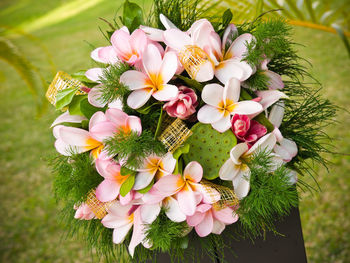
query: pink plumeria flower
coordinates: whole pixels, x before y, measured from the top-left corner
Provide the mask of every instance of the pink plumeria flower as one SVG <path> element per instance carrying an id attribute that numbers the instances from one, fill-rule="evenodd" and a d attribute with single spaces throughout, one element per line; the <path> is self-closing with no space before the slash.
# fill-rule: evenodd
<path id="1" fill-rule="evenodd" d="M 52 123 L 51 128 L 59 124 L 66 123 L 80 123 L 84 120 L 87 120 L 87 118 L 83 116 L 79 115 L 71 115 L 70 116 L 69 111 L 67 111 L 65 112 L 56 118 L 54 122 Z"/>
<path id="2" fill-rule="evenodd" d="M 248 145 L 252 145 L 258 139 L 263 136 L 267 133 L 267 130 L 265 126 L 254 120 L 250 120 L 249 116 L 243 115 L 235 114 L 231 120 L 232 126 L 231 128 L 236 137 L 241 141 L 248 143 Z"/>
<path id="3" fill-rule="evenodd" d="M 268 78 L 269 79 L 267 83 L 268 84 L 268 88 L 271 90 L 283 89 L 284 87 L 284 83 L 282 79 L 281 75 L 269 70 L 267 66 L 267 65 L 270 61 L 270 59 L 265 59 L 261 64 L 261 69 L 263 70 L 262 74 L 265 74 Z"/>
<path id="4" fill-rule="evenodd" d="M 160 51 L 155 45 L 151 44 L 147 46 L 147 47 L 143 55 L 143 65 L 145 72 L 133 70 L 128 71 L 122 74 L 120 81 L 130 88 L 133 92 L 129 96 L 127 100 L 128 106 L 134 109 L 137 109 L 143 106 L 150 98 L 152 95 L 156 100 L 163 101 L 167 101 L 176 97 L 178 93 L 178 88 L 174 85 L 167 84 L 174 75 L 177 69 L 177 58 L 174 52 L 166 52 L 163 58 L 162 57 Z"/>
<path id="5" fill-rule="evenodd" d="M 187 217 L 187 221 L 188 225 L 194 227 L 196 232 L 200 237 L 204 237 L 212 233 L 217 234 L 221 234 L 225 228 L 225 226 L 231 224 L 235 223 L 238 219 L 238 215 L 234 211 L 233 209 L 228 207 L 220 210 L 216 210 L 209 204 L 201 204 L 197 206 L 195 214 Z"/>
<path id="6" fill-rule="evenodd" d="M 104 108 L 107 104 L 107 103 L 102 101 L 101 99 L 102 95 L 102 91 L 103 87 L 100 86 L 102 85 L 98 85 L 94 87 L 88 92 L 88 100 L 90 104 L 96 107 L 100 108 Z M 108 104 L 108 108 L 115 108 L 121 110 L 122 110 L 123 106 L 123 104 L 121 100 L 119 99 L 115 99 L 115 100 L 109 103 Z"/>
<path id="7" fill-rule="evenodd" d="M 226 83 L 230 78 L 234 77 L 241 81 L 243 81 L 247 79 L 253 74 L 254 70 L 248 63 L 242 60 L 248 51 L 247 45 L 252 42 L 254 38 L 251 34 L 247 33 L 243 34 L 239 36 L 233 41 L 232 40 L 233 37 L 238 35 L 238 31 L 236 27 L 232 24 L 230 24 L 225 31 L 223 36 L 223 40 L 221 42 L 220 36 L 215 32 L 211 32 L 209 39 L 209 46 L 205 50 L 210 56 L 215 65 L 215 75 L 221 83 Z"/>
<path id="8" fill-rule="evenodd" d="M 83 129 L 72 127 L 68 127 L 61 125 L 56 126 L 53 130 L 54 134 L 56 138 L 55 146 L 57 151 L 63 155 L 69 156 L 73 153 L 77 153 L 77 154 L 90 151 L 92 155 L 96 160 L 104 147 L 103 142 L 107 135 L 112 137 L 113 133 L 105 134 L 105 137 L 102 138 L 98 133 L 93 132 L 97 125 L 104 121 L 104 116 L 103 112 L 96 112 L 91 118 L 89 124 L 89 132 Z"/>
<path id="9" fill-rule="evenodd" d="M 115 200 L 118 196 L 121 185 L 129 178 L 129 174 L 124 176 L 120 174 L 120 169 L 121 169 L 120 165 L 116 163 L 112 160 L 96 160 L 96 168 L 98 172 L 104 179 L 99 185 L 96 189 L 96 197 L 102 202 L 107 202 Z"/>
<path id="10" fill-rule="evenodd" d="M 232 181 L 235 193 L 239 199 L 243 199 L 248 193 L 250 189 L 250 170 L 248 166 L 244 163 L 244 160 L 249 160 L 253 154 L 261 150 L 266 151 L 272 151 L 276 143 L 276 138 L 273 133 L 269 133 L 258 140 L 250 149 L 246 143 L 240 143 L 233 147 L 230 153 L 230 158 L 224 163 L 219 172 L 220 178 L 224 180 Z"/>
<path id="11" fill-rule="evenodd" d="M 297 154 L 298 152 L 298 148 L 296 143 L 290 139 L 284 138 L 279 129 L 280 126 L 282 122 L 284 114 L 284 104 L 282 101 L 277 103 L 272 107 L 270 112 L 269 117 L 270 122 L 274 125 L 275 128 L 273 132 L 275 135 L 277 139 L 277 143 L 274 148 L 274 152 L 278 155 L 281 156 L 284 161 L 287 162 L 291 161 Z"/>
<path id="12" fill-rule="evenodd" d="M 164 176 L 171 174 L 175 170 L 176 161 L 173 157 L 171 153 L 168 153 L 162 157 L 156 156 L 157 155 L 152 155 L 148 157 L 144 160 L 143 166 L 138 169 L 138 173 L 135 179 L 135 183 L 133 187 L 134 190 L 138 190 L 142 189 L 146 187 L 151 183 L 154 178 L 158 180 Z"/>
<path id="13" fill-rule="evenodd" d="M 284 93 L 278 90 L 264 90 L 262 91 L 257 91 L 256 93 L 259 98 L 261 98 L 261 100 L 259 102 L 262 106 L 264 110 L 265 110 L 274 104 L 278 101 L 282 99 L 288 99 L 289 97 Z"/>
<path id="14" fill-rule="evenodd" d="M 140 135 L 142 131 L 141 121 L 139 117 L 134 116 L 130 116 L 118 109 L 108 109 L 105 114 L 99 116 L 100 118 L 98 123 L 91 128 L 91 130 L 96 138 L 102 141 L 114 135 L 115 132 L 122 131 L 128 133 L 132 131 Z"/>
<path id="15" fill-rule="evenodd" d="M 240 81 L 232 77 L 223 88 L 220 84 L 209 84 L 205 86 L 202 92 L 202 99 L 207 105 L 203 106 L 199 111 L 197 116 L 200 123 L 211 124 L 213 128 L 222 133 L 228 130 L 231 126 L 231 115 L 238 114 L 245 115 L 256 114 L 262 112 L 262 106 L 258 103 L 254 101 L 243 101 L 239 102 L 240 92 Z"/>
<path id="16" fill-rule="evenodd" d="M 197 96 L 194 90 L 189 88 L 185 86 L 180 86 L 179 88 L 179 92 L 178 96 L 165 104 L 164 103 L 163 109 L 166 110 L 169 116 L 179 118 L 185 120 L 183 119 L 188 119 L 190 116 L 196 112 L 196 107 L 197 107 L 199 103 L 198 104 Z"/>
<path id="17" fill-rule="evenodd" d="M 208 56 L 204 51 L 205 46 L 207 45 L 210 34 L 215 31 L 213 27 L 209 21 L 205 19 L 202 19 L 195 22 L 187 32 L 179 31 L 181 30 L 173 28 L 166 30 L 163 34 L 163 38 L 166 45 L 176 51 L 179 55 L 180 58 L 182 56 L 190 58 L 194 56 L 201 61 L 196 70 L 196 75 L 191 77 L 200 82 L 204 82 L 213 79 L 214 75 L 214 67 L 213 63 Z M 190 62 L 193 60 L 189 59 L 186 62 Z"/>
<path id="18" fill-rule="evenodd" d="M 148 38 L 154 41 L 161 42 L 163 42 L 163 36 L 164 30 L 158 29 L 159 28 L 154 28 L 142 25 L 139 27 L 147 34 Z M 167 17 L 162 14 L 161 13 L 159 17 L 161 22 L 167 31 L 168 28 L 169 29 L 177 29 L 177 28 Z"/>
<path id="19" fill-rule="evenodd" d="M 74 208 L 76 211 L 75 215 L 74 216 L 75 219 L 85 220 L 89 220 L 97 218 L 96 217 L 92 210 L 90 208 L 86 203 L 82 203 L 82 204 L 78 206 L 74 206 Z"/>
<path id="20" fill-rule="evenodd" d="M 172 196 L 176 194 L 176 198 L 179 204 L 180 210 L 186 215 L 194 215 L 197 204 L 205 193 L 202 186 L 198 183 L 202 180 L 203 172 L 202 166 L 198 162 L 192 161 L 185 168 L 183 174 L 185 175 L 169 175 L 161 178 L 154 186 L 154 187 L 163 197 L 168 196 Z M 219 194 L 213 202 L 219 200 L 220 196 Z M 196 194 L 200 196 L 200 199 L 196 198 Z"/>
<path id="21" fill-rule="evenodd" d="M 141 206 L 129 205 L 123 206 L 117 201 L 110 206 L 108 210 L 108 214 L 103 218 L 101 222 L 105 227 L 114 229 L 113 232 L 113 242 L 116 244 L 121 244 L 125 239 L 131 229 L 133 228 L 133 231 L 130 243 L 128 249 L 131 256 L 133 256 L 136 246 L 141 243 L 148 248 L 149 246 L 145 241 L 145 228 L 144 223 L 141 218 Z"/>

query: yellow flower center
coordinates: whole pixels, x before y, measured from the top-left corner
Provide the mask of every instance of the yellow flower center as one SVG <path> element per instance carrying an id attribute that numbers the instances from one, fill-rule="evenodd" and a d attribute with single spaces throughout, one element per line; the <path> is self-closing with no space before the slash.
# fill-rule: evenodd
<path id="1" fill-rule="evenodd" d="M 233 100 L 228 99 L 227 98 L 225 102 L 224 100 L 220 102 L 218 106 L 219 110 L 222 114 L 223 111 L 225 117 L 227 117 L 234 109 L 237 105 L 237 104 L 232 101 Z"/>

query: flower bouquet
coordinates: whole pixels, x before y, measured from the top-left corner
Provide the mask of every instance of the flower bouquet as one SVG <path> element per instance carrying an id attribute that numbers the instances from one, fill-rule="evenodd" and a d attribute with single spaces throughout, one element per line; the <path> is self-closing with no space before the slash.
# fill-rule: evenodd
<path id="1" fill-rule="evenodd" d="M 300 177 L 312 171 L 307 160 L 325 162 L 320 153 L 325 150 L 322 141 L 327 136 L 320 130 L 330 122 L 337 108 L 318 95 L 318 89 L 303 83 L 303 78 L 308 76 L 293 48 L 289 26 L 282 20 L 264 20 L 263 16 L 242 24 L 231 24 L 232 14 L 226 9 L 221 19 L 215 16 L 205 19 L 199 1 L 167 0 L 155 0 L 149 16 L 145 21 L 142 8 L 126 0 L 120 25 L 115 21 L 109 24 L 112 30 L 105 33 L 109 44 L 92 50 L 91 55 L 97 67 L 71 74 L 59 72 L 48 89 L 47 98 L 62 113 L 52 124 L 56 150 L 60 154 L 51 161 L 55 175 L 54 188 L 56 196 L 65 205 L 62 214 L 71 232 L 81 234 L 91 247 L 110 260 L 126 256 L 125 247 L 136 262 L 155 258 L 158 252 L 168 252 L 174 260 L 183 261 L 187 256 L 193 261 L 200 261 L 200 254 L 204 252 L 210 257 L 216 258 L 227 244 L 224 235 L 256 237 L 267 231 L 275 231 L 274 222 L 299 204 L 296 185 L 302 188 L 308 187 Z M 225 227 L 235 223 L 237 232 L 225 231 Z M 200 249 L 194 249 L 194 244 L 200 244 Z"/>

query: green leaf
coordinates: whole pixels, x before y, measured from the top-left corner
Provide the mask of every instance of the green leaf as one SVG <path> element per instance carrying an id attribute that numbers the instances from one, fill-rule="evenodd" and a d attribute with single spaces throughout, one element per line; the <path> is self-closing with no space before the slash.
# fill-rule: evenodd
<path id="1" fill-rule="evenodd" d="M 188 153 L 190 148 L 190 144 L 187 143 L 183 145 L 177 149 L 175 151 L 173 154 L 173 158 L 177 160 L 178 160 L 179 157 L 183 154 L 184 154 Z"/>
<path id="2" fill-rule="evenodd" d="M 261 124 L 267 128 L 267 131 L 268 133 L 273 131 L 274 130 L 274 126 L 266 117 L 264 113 L 260 113 L 259 115 L 254 118 L 254 120 L 258 121 Z"/>
<path id="3" fill-rule="evenodd" d="M 162 104 L 159 102 L 155 102 L 157 103 L 154 103 L 150 105 L 146 105 L 138 109 L 137 108 L 137 112 L 141 113 L 142 114 L 148 114 L 151 110 L 152 107 L 158 105 Z"/>
<path id="4" fill-rule="evenodd" d="M 129 193 L 134 185 L 135 181 L 135 175 L 130 175 L 127 179 L 121 186 L 120 191 L 120 195 L 124 197 L 125 196 Z"/>
<path id="5" fill-rule="evenodd" d="M 226 28 L 227 26 L 231 21 L 233 17 L 233 15 L 230 9 L 226 9 L 224 13 L 223 12 L 222 21 L 223 28 Z"/>
<path id="6" fill-rule="evenodd" d="M 152 187 L 154 184 L 154 180 L 152 180 L 152 182 L 146 187 L 142 189 L 136 191 L 142 194 L 144 194 L 148 192 Z"/>
<path id="7" fill-rule="evenodd" d="M 61 90 L 57 92 L 56 99 L 56 109 L 60 110 L 71 103 L 76 92 L 77 92 L 78 88 L 70 88 L 62 90 Z"/>
<path id="8" fill-rule="evenodd" d="M 69 114 L 72 115 L 79 115 L 83 116 L 83 114 L 80 109 L 80 104 L 83 99 L 87 98 L 87 95 L 77 95 L 79 96 L 74 96 L 73 99 L 69 105 Z"/>
<path id="9" fill-rule="evenodd" d="M 81 123 L 82 128 L 88 130 L 89 126 L 89 120 L 83 120 Z"/>
<path id="10" fill-rule="evenodd" d="M 104 111 L 104 109 L 102 108 L 95 107 L 93 106 L 89 103 L 87 97 L 80 102 L 80 110 L 85 117 L 89 119 L 91 118 L 93 114 L 99 111 Z"/>
<path id="11" fill-rule="evenodd" d="M 138 28 L 143 22 L 143 12 L 141 7 L 134 3 L 130 2 L 127 0 L 126 0 L 124 4 L 123 15 L 123 23 L 130 31 L 131 32 Z"/>
<path id="12" fill-rule="evenodd" d="M 176 75 L 176 77 L 177 77 L 185 82 L 189 87 L 197 89 L 198 91 L 202 91 L 204 86 L 204 85 L 193 79 L 188 78 L 181 75 Z"/>
<path id="13" fill-rule="evenodd" d="M 136 175 L 136 172 L 135 171 L 128 168 L 124 166 L 122 166 L 120 170 L 120 174 L 123 176 L 132 175 Z"/>
<path id="14" fill-rule="evenodd" d="M 78 80 L 82 82 L 89 83 L 97 83 L 93 81 L 92 81 L 85 76 L 85 74 L 86 70 L 81 70 L 72 74 L 71 75 L 73 78 Z"/>

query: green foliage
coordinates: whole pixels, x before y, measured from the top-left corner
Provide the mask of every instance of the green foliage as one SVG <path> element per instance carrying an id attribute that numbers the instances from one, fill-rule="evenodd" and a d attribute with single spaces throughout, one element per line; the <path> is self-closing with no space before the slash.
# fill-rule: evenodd
<path id="1" fill-rule="evenodd" d="M 285 23 L 282 19 L 273 19 L 265 21 L 258 19 L 253 22 L 242 25 L 239 29 L 241 33 L 245 32 L 249 32 L 253 34 L 255 38 L 251 43 L 247 45 L 248 49 L 245 59 L 249 64 L 253 66 L 258 65 L 266 58 L 271 58 L 278 54 L 284 54 L 285 50 L 289 49 L 291 45 L 291 41 L 288 39 L 290 32 L 290 26 Z"/>
<path id="2" fill-rule="evenodd" d="M 129 193 L 134 185 L 135 181 L 135 175 L 133 174 L 134 175 L 130 175 L 121 186 L 120 189 L 120 195 L 124 197 Z"/>
<path id="3" fill-rule="evenodd" d="M 231 130 L 229 130 L 223 133 L 220 133 L 213 128 L 208 124 L 197 123 L 193 126 L 191 130 L 194 133 L 187 139 L 186 143 L 190 144 L 189 152 L 183 156 L 185 163 L 188 163 L 192 161 L 197 161 L 202 165 L 203 169 L 203 177 L 207 179 L 212 180 L 218 177 L 220 168 L 229 157 L 230 150 L 237 144 L 237 140 Z"/>
<path id="4" fill-rule="evenodd" d="M 57 200 L 63 200 L 71 202 L 75 204 L 85 201 L 87 195 L 90 190 L 96 188 L 103 179 L 97 172 L 94 167 L 92 158 L 91 158 L 89 153 L 84 153 L 80 154 L 76 154 L 71 156 L 62 156 L 60 155 L 50 161 L 50 166 L 52 167 L 52 171 L 55 176 L 54 180 L 53 189 Z"/>
<path id="5" fill-rule="evenodd" d="M 251 172 L 250 183 L 250 194 L 241 201 L 237 212 L 240 218 L 241 227 L 240 231 L 244 236 L 248 236 L 254 238 L 260 235 L 265 231 L 276 231 L 274 224 L 279 218 L 288 214 L 291 208 L 298 206 L 298 195 L 295 186 L 290 183 L 290 178 L 288 174 L 290 171 L 285 166 L 275 167 L 273 163 L 272 158 L 269 152 L 262 150 L 252 156 L 252 158 L 247 162 L 247 164 Z"/>
<path id="6" fill-rule="evenodd" d="M 268 83 L 269 79 L 267 75 L 266 74 L 265 75 L 263 70 L 258 69 L 255 74 L 250 77 L 249 79 L 245 81 L 245 83 L 250 89 L 255 90 L 266 90 L 267 88 Z"/>
<path id="7" fill-rule="evenodd" d="M 71 102 L 68 108 L 70 116 L 71 115 L 83 115 L 83 113 L 81 111 L 81 102 L 85 99 L 87 99 L 87 95 L 77 95 L 79 96 L 74 96 L 73 100 Z"/>
<path id="8" fill-rule="evenodd" d="M 167 252 L 174 248 L 175 241 L 180 238 L 181 238 L 184 232 L 188 227 L 187 223 L 185 221 L 180 223 L 174 222 L 169 219 L 166 215 L 164 209 L 162 209 L 159 215 L 154 222 L 145 226 L 146 230 L 146 240 L 151 244 L 153 244 L 152 247 L 153 250 L 157 250 L 163 252 Z"/>
<path id="9" fill-rule="evenodd" d="M 125 72 L 131 69 L 129 65 L 123 62 L 118 62 L 118 63 L 111 65 L 103 70 L 103 74 L 100 80 L 102 84 L 100 88 L 101 92 L 101 96 L 100 99 L 102 103 L 109 103 L 117 99 L 123 100 L 125 106 L 127 97 L 131 92 L 129 88 L 120 82 L 120 76 Z"/>
<path id="10" fill-rule="evenodd" d="M 209 1 L 205 2 L 200 0 L 153 0 L 153 7 L 151 10 L 149 15 L 148 24 L 156 27 L 161 29 L 165 29 L 159 18 L 160 14 L 162 14 L 169 18 L 173 24 L 181 30 L 185 31 L 189 29 L 192 24 L 197 20 L 204 16 L 205 13 L 212 8 L 218 4 L 213 4 Z"/>
<path id="11" fill-rule="evenodd" d="M 82 114 L 83 115 L 87 118 L 90 119 L 94 113 L 95 113 L 99 111 L 105 111 L 106 109 L 106 107 L 102 108 L 96 107 L 90 104 L 87 98 L 85 98 L 81 100 L 80 105 L 80 110 Z"/>
<path id="12" fill-rule="evenodd" d="M 125 0 L 123 7 L 123 16 L 121 19 L 122 24 L 128 28 L 130 32 L 132 32 L 136 29 L 142 24 L 143 24 L 143 11 L 141 7 L 134 3 L 130 2 L 127 0 Z"/>
<path id="13" fill-rule="evenodd" d="M 70 88 L 62 90 L 61 90 L 57 92 L 56 99 L 56 103 L 55 105 L 57 110 L 61 110 L 65 107 L 69 105 L 72 101 L 75 95 L 78 90 L 78 88 Z"/>
<path id="14" fill-rule="evenodd" d="M 119 130 L 112 138 L 105 140 L 105 146 L 108 153 L 112 155 L 116 155 L 117 160 L 127 160 L 125 166 L 133 170 L 139 168 L 145 158 L 152 154 L 155 154 L 159 156 L 165 153 L 166 151 L 162 143 L 154 138 L 154 135 L 148 130 L 144 130 L 140 136 L 135 132 L 126 132 Z"/>

